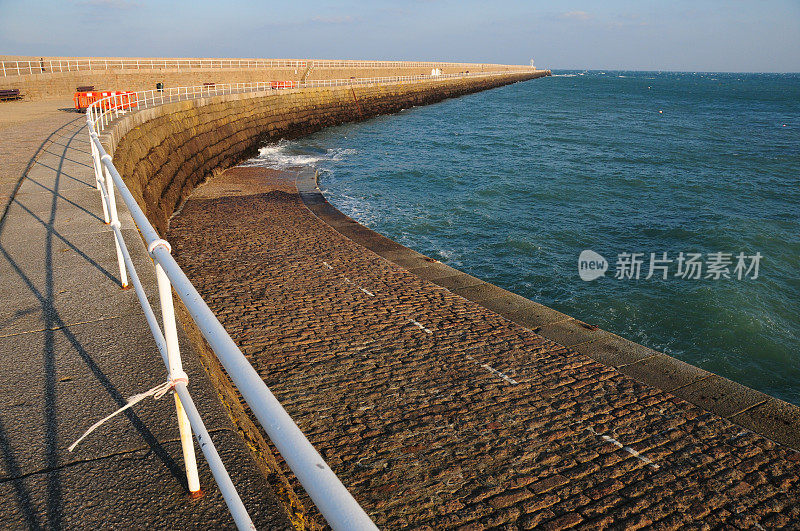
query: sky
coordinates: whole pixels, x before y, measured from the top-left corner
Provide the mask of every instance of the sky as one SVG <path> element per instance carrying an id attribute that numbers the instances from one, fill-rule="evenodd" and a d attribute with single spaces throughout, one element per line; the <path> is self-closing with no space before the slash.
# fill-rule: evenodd
<path id="1" fill-rule="evenodd" d="M 762 72 L 800 72 L 800 0 L 669 0 L 539 1 L 408 0 L 401 2 L 374 0 L 368 2 L 311 0 L 257 2 L 241 0 L 61 0 L 0 0 L 0 55 L 168 57 L 228 57 L 417 60 L 527 64 L 533 59 L 538 68 Z"/>

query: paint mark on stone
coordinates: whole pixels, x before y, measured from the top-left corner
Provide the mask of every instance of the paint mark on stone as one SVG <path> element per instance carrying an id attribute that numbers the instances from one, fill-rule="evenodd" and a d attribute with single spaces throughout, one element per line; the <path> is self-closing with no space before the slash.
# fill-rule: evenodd
<path id="1" fill-rule="evenodd" d="M 355 284 L 352 280 L 347 277 L 342 277 L 344 281 L 348 284 L 352 284 L 356 286 L 361 291 L 369 296 L 374 297 L 374 293 L 370 291 Z M 325 261 L 321 262 L 327 269 L 331 270 L 335 269 Z"/>
<path id="2" fill-rule="evenodd" d="M 427 328 L 417 321 L 413 319 L 409 318 L 409 321 L 426 333 L 428 334 L 432 334 L 433 332 L 429 329 Z"/>
<path id="3" fill-rule="evenodd" d="M 474 361 L 480 365 L 480 367 L 486 370 L 492 374 L 502 379 L 508 383 L 512 385 L 518 385 L 519 382 L 502 372 L 494 368 L 487 364 L 479 362 L 469 355 L 466 356 L 468 360 Z"/>
<path id="4" fill-rule="evenodd" d="M 661 467 L 646 457 L 641 455 L 639 452 L 632 448 L 624 445 L 620 442 L 610 436 L 597 433 L 593 428 L 589 427 L 588 430 L 593 434 L 625 451 L 656 470 L 657 470 Z"/>

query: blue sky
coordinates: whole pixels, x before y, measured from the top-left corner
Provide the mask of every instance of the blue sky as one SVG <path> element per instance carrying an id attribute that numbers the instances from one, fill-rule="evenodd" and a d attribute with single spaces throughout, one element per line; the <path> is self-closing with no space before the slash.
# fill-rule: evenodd
<path id="1" fill-rule="evenodd" d="M 495 62 L 527 64 L 533 57 L 538 67 L 563 68 L 716 71 L 800 71 L 800 0 L 707 0 L 683 1 L 616 0 L 575 2 L 415 0 L 396 2 L 376 0 L 370 2 L 309 0 L 273 2 L 224 1 L 84 0 L 65 1 L 43 0 L 0 0 L 0 54 L 97 56 L 340 58 Z"/>

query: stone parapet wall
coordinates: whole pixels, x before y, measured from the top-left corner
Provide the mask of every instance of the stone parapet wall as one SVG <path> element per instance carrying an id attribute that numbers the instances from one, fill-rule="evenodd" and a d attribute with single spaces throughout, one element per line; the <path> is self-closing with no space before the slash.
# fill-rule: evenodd
<path id="1" fill-rule="evenodd" d="M 329 126 L 394 112 L 412 106 L 429 104 L 448 98 L 547 75 L 548 71 L 534 72 L 389 84 L 312 88 L 225 95 L 173 103 L 141 111 L 117 122 L 105 138 L 106 149 L 113 154 L 115 165 L 153 225 L 162 233 L 166 230 L 169 218 L 197 185 L 211 175 L 214 170 L 231 166 L 254 154 L 259 146 L 268 141 L 305 135 Z"/>

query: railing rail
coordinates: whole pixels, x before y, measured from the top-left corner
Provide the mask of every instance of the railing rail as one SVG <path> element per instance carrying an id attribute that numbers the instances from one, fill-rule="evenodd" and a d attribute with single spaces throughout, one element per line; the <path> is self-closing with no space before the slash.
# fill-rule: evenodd
<path id="1" fill-rule="evenodd" d="M 325 60 L 279 59 L 162 58 L 43 58 L 39 59 L 15 60 L 0 60 L 3 76 L 110 70 L 208 70 L 253 69 L 257 70 L 274 69 L 298 69 L 310 66 L 315 69 L 348 68 L 480 68 L 530 70 L 531 66 L 521 65 L 504 65 L 484 63 L 432 62 L 399 61 Z"/>
<path id="2" fill-rule="evenodd" d="M 193 431 L 238 529 L 253 529 L 253 524 L 228 474 L 193 402 L 188 387 L 188 378 L 182 369 L 173 302 L 173 288 L 255 416 L 315 504 L 332 528 L 338 530 L 378 529 L 297 426 L 212 312 L 173 257 L 169 243 L 161 239 L 134 198 L 101 142 L 99 133 L 122 113 L 184 99 L 239 92 L 272 90 L 273 82 L 193 87 L 182 87 L 160 91 L 115 94 L 90 104 L 86 113 L 96 185 L 101 197 L 105 221 L 113 230 L 122 286 L 127 287 L 129 276 L 158 349 L 166 366 L 170 384 L 175 392 L 175 402 L 189 488 L 194 493 L 201 492 L 192 437 Z M 144 241 L 155 268 L 161 311 L 161 327 L 148 300 L 123 238 L 116 203 L 117 192 L 126 205 Z M 467 75 L 403 76 L 293 83 L 287 88 L 405 82 L 468 76 Z"/>

